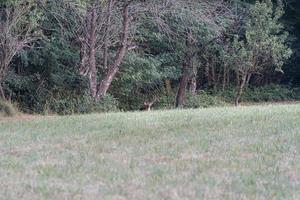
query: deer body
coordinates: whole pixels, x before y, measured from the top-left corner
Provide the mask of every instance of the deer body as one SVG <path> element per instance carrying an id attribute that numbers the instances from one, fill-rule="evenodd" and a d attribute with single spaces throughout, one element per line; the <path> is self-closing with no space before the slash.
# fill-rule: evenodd
<path id="1" fill-rule="evenodd" d="M 156 101 L 156 99 L 152 101 L 145 101 L 142 108 L 139 110 L 144 110 L 151 111 L 151 109 L 153 105 Z"/>

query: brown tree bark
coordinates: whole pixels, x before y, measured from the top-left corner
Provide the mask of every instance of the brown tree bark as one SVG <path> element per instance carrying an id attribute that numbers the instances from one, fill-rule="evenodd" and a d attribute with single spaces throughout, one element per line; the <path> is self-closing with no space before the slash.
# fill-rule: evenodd
<path id="1" fill-rule="evenodd" d="M 189 85 L 189 91 L 191 95 L 195 95 L 197 90 L 197 68 L 195 64 L 194 63 L 193 61 L 192 64 L 193 71 L 189 82 L 190 82 Z"/>
<path id="2" fill-rule="evenodd" d="M 91 16 L 90 15 L 89 40 L 89 45 L 90 49 L 89 56 L 89 66 L 90 70 L 89 75 L 89 79 L 90 93 L 92 97 L 96 97 L 97 91 L 97 76 L 96 57 L 96 40 L 97 34 L 96 36 L 97 21 L 97 17 L 96 6 L 94 3 L 91 8 L 90 14 Z"/>
<path id="3" fill-rule="evenodd" d="M 109 53 L 108 53 L 110 45 L 109 43 L 110 28 L 111 24 L 112 10 L 114 2 L 114 0 L 109 0 L 107 11 L 107 15 L 105 31 L 104 42 L 104 48 L 103 57 L 104 61 L 103 65 L 104 71 L 106 71 L 108 67 L 108 61 Z"/>
<path id="4" fill-rule="evenodd" d="M 205 65 L 205 75 L 207 79 L 207 82 L 208 86 L 211 86 L 211 81 L 210 68 L 210 64 L 208 59 Z"/>
<path id="5" fill-rule="evenodd" d="M 189 91 L 191 95 L 195 95 L 197 90 L 197 81 L 195 76 L 194 75 L 190 81 Z"/>
<path id="6" fill-rule="evenodd" d="M 251 81 L 252 74 L 250 72 L 247 77 L 246 83 L 245 86 L 248 87 L 249 85 L 250 79 Z"/>
<path id="7" fill-rule="evenodd" d="M 227 74 L 228 76 L 227 71 L 227 67 L 225 64 L 223 71 L 223 75 L 222 90 L 224 93 L 226 86 Z"/>
<path id="8" fill-rule="evenodd" d="M 182 72 L 180 80 L 179 87 L 176 98 L 176 107 L 179 107 L 183 105 L 186 97 L 186 90 L 189 78 L 189 70 L 191 65 L 192 53 L 191 47 L 193 42 L 192 43 L 193 37 L 192 39 L 192 34 L 191 30 L 189 30 L 187 36 L 186 47 L 187 45 L 187 51 L 182 68 Z"/>
<path id="9" fill-rule="evenodd" d="M 236 82 L 238 88 L 240 84 L 240 73 L 237 69 L 235 72 L 236 78 Z"/>
<path id="10" fill-rule="evenodd" d="M 177 93 L 176 102 L 176 107 L 179 107 L 183 105 L 185 100 L 186 94 L 186 88 L 188 83 L 189 71 L 189 66 L 187 61 L 185 61 L 182 68 L 182 74 L 180 80 L 179 88 Z"/>
<path id="11" fill-rule="evenodd" d="M 211 66 L 212 76 L 212 83 L 214 92 L 218 91 L 217 90 L 217 81 L 216 76 L 215 63 L 213 62 Z"/>
<path id="12" fill-rule="evenodd" d="M 248 74 L 246 73 L 242 75 L 241 81 L 239 86 L 238 89 L 237 95 L 235 101 L 235 106 L 239 106 L 240 100 L 246 84 Z"/>
<path id="13" fill-rule="evenodd" d="M 171 81 L 168 79 L 166 79 L 165 82 L 165 86 L 167 94 L 168 95 L 170 95 L 172 92 L 172 88 Z"/>
<path id="14" fill-rule="evenodd" d="M 3 89 L 2 82 L 0 79 L 0 97 L 2 100 L 6 100 L 5 94 Z"/>

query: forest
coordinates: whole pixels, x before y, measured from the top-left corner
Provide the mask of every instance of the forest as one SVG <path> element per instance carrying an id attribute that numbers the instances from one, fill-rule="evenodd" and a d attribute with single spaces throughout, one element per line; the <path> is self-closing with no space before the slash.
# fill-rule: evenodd
<path id="1" fill-rule="evenodd" d="M 245 103 L 295 101 L 300 99 L 300 2 L 296 0 L 260 0 L 254 1 L 236 0 L 27 0 L 0 0 L 0 91 L 1 101 L 0 110 L 8 110 L 13 107 L 24 113 L 37 114 L 59 114 L 64 115 L 82 113 L 120 111 L 131 111 L 147 109 L 197 108 Z"/>

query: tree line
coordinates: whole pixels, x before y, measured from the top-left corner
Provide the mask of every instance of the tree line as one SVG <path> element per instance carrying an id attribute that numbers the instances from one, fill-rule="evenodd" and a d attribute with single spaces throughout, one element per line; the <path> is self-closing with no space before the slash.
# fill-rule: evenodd
<path id="1" fill-rule="evenodd" d="M 294 9 L 298 2 L 292 0 L 287 2 L 266 0 L 252 2 L 240 0 L 146 0 L 13 0 L 2 0 L 0 4 L 0 93 L 2 99 L 16 102 L 24 112 L 63 112 L 68 109 L 72 112 L 85 112 L 99 108 L 103 109 L 120 108 L 124 110 L 135 110 L 146 102 L 165 102 L 175 107 L 183 107 L 190 99 L 201 98 L 198 94 L 204 91 L 207 96 L 217 96 L 221 98 L 228 91 L 232 91 L 232 99 L 237 106 L 247 88 L 257 88 L 272 84 L 289 84 L 289 87 L 296 87 L 298 82 L 291 79 L 298 72 L 294 61 L 298 59 L 297 52 L 297 32 L 289 34 L 300 27 L 295 19 L 291 25 L 289 18 L 298 14 Z M 291 72 L 285 75 L 285 71 Z"/>

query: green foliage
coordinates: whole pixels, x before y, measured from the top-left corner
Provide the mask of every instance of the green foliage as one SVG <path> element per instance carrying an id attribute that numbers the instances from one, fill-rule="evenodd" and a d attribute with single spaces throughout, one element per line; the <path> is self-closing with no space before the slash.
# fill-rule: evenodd
<path id="1" fill-rule="evenodd" d="M 183 108 L 205 108 L 217 106 L 223 106 L 227 103 L 223 102 L 220 97 L 211 95 L 206 92 L 202 90 L 203 91 L 199 91 L 196 95 L 187 94 L 187 97 L 185 102 Z M 171 109 L 175 108 L 175 102 L 176 94 L 174 93 L 170 95 L 165 95 L 160 97 L 159 100 L 155 106 L 156 108 L 163 109 Z"/>
<path id="2" fill-rule="evenodd" d="M 269 85 L 262 87 L 255 87 L 251 89 L 244 95 L 244 99 L 248 101 L 260 102 L 277 101 L 282 101 L 291 100 L 292 98 L 292 91 L 288 88 L 283 86 L 277 85 L 271 84 L 273 85 Z"/>
<path id="3" fill-rule="evenodd" d="M 16 115 L 17 113 L 17 109 L 10 103 L 6 101 L 0 100 L 0 116 L 7 117 L 11 117 Z"/>
<path id="4" fill-rule="evenodd" d="M 300 93 L 297 93 L 298 90 L 293 90 L 291 89 L 287 86 L 271 84 L 266 86 L 258 87 L 251 87 L 246 89 L 242 97 L 242 100 L 246 102 L 269 102 L 267 101 L 273 102 L 280 101 L 295 100 L 299 99 L 300 96 L 298 96 Z M 232 102 L 234 99 L 236 95 L 236 91 L 234 87 L 227 89 L 223 92 L 218 95 L 219 97 L 224 99 L 225 101 Z"/>
<path id="5" fill-rule="evenodd" d="M 300 100 L 300 88 L 299 87 L 297 88 L 293 88 L 292 91 L 292 98 L 296 100 Z"/>
<path id="6" fill-rule="evenodd" d="M 245 33 L 239 36 L 236 36 L 232 44 L 232 48 L 227 57 L 229 64 L 233 67 L 245 73 L 253 73 L 257 71 L 262 70 L 266 67 L 271 66 L 275 66 L 278 71 L 280 71 L 285 61 L 291 56 L 292 52 L 290 48 L 286 44 L 288 36 L 288 33 L 284 31 L 284 27 L 280 20 L 283 14 L 283 7 L 280 2 L 275 8 L 270 0 L 261 2 L 257 1 L 250 9 L 250 13 L 247 19 L 244 29 L 245 29 Z"/>
<path id="7" fill-rule="evenodd" d="M 80 113 L 91 113 L 108 112 L 115 112 L 119 111 L 119 104 L 118 100 L 111 95 L 107 94 L 109 95 L 107 95 L 98 101 L 96 101 L 90 97 L 88 96 L 85 101 L 86 102 L 88 106 L 85 107 L 87 108 L 85 112 L 80 111 Z"/>
<path id="8" fill-rule="evenodd" d="M 144 101 L 151 100 L 155 96 L 161 96 L 163 93 L 162 86 L 164 77 L 172 76 L 169 73 L 168 67 L 162 67 L 162 59 L 143 53 L 129 53 L 127 57 L 120 70 L 120 74 L 116 78 L 112 86 L 112 93 L 116 98 L 120 99 L 120 106 L 122 110 L 138 110 L 142 106 Z"/>
<path id="9" fill-rule="evenodd" d="M 169 95 L 164 95 L 159 98 L 159 101 L 155 104 L 155 108 L 162 109 L 174 109 L 175 107 L 175 102 L 176 94 L 174 93 Z"/>
<path id="10" fill-rule="evenodd" d="M 186 101 L 184 105 L 184 108 L 204 108 L 218 106 L 224 106 L 225 104 L 225 103 L 216 97 L 213 96 L 208 94 L 204 91 L 199 91 L 197 94 L 193 95 L 188 94 Z"/>
<path id="11" fill-rule="evenodd" d="M 87 95 L 80 97 L 69 98 L 53 99 L 50 101 L 48 101 L 44 108 L 45 114 L 50 113 L 56 113 L 62 115 L 78 114 L 93 113 L 110 112 L 114 112 L 119 110 L 118 108 L 119 104 L 117 100 L 110 95 L 108 95 L 104 97 L 98 101 L 95 101 L 95 99 Z"/>

